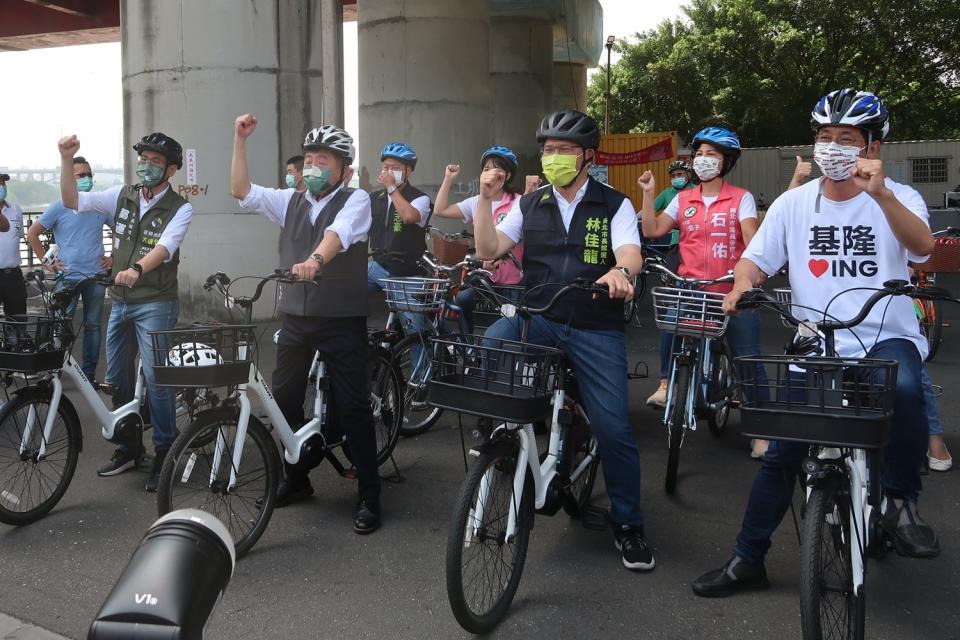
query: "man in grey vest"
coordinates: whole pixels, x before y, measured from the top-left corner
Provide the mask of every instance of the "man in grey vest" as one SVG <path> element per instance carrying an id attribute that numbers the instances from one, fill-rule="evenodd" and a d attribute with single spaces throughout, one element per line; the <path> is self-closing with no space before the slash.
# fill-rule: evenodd
<path id="1" fill-rule="evenodd" d="M 106 382 L 115 387 L 114 401 L 120 405 L 133 399 L 137 375 L 136 361 L 139 351 L 146 384 L 146 393 L 152 425 L 155 455 L 151 472 L 146 483 L 146 491 L 156 491 L 159 473 L 168 450 L 176 438 L 175 389 L 155 386 L 153 347 L 148 332 L 174 328 L 178 315 L 178 279 L 179 249 L 193 216 L 193 207 L 171 188 L 169 181 L 182 165 L 182 146 L 175 140 L 158 131 L 143 137 L 133 148 L 138 154 L 137 173 L 139 184 L 118 186 L 99 192 L 79 192 L 73 173 L 73 158 L 81 146 L 76 136 L 63 137 L 58 144 L 62 160 L 60 185 L 63 205 L 83 216 L 94 212 L 111 216 L 115 222 L 112 273 L 116 285 L 110 291 L 112 306 L 107 328 L 106 349 L 107 363 Z M 113 476 L 135 467 L 142 445 L 139 435 L 135 433 L 129 442 L 119 444 L 110 461 L 98 470 L 100 476 Z"/>
<path id="2" fill-rule="evenodd" d="M 245 142 L 258 125 L 255 117 L 249 114 L 236 118 L 230 189 L 243 208 L 253 209 L 280 227 L 280 267 L 292 270 L 296 277 L 309 282 L 322 273 L 317 285 L 282 284 L 279 309 L 284 315 L 272 381 L 273 395 L 287 422 L 296 428 L 304 423 L 303 407 L 308 374 L 315 349 L 319 352 L 330 371 L 333 419 L 345 431 L 358 475 L 359 500 L 354 511 L 354 531 L 362 535 L 375 531 L 380 525 L 380 480 L 377 465 L 374 423 L 368 397 L 366 316 L 367 302 L 364 293 L 367 264 L 367 239 L 371 223 L 370 197 L 366 192 L 345 185 L 355 153 L 352 136 L 331 124 L 311 130 L 303 142 L 305 193 L 291 189 L 271 189 L 250 183 Z M 308 498 L 314 492 L 305 468 L 285 463 L 285 477 L 278 490 L 277 507 Z"/>

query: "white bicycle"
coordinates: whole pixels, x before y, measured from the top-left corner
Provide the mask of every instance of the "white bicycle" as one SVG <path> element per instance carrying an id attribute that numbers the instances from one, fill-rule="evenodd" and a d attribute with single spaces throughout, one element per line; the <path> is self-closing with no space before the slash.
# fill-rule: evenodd
<path id="1" fill-rule="evenodd" d="M 215 514 L 228 528 L 234 540 L 238 558 L 248 552 L 262 535 L 271 519 L 281 474 L 281 460 L 270 430 L 276 435 L 287 463 L 314 467 L 326 459 L 342 477 L 355 478 L 355 471 L 339 461 L 338 450 L 351 464 L 350 443 L 336 424 L 331 423 L 328 408 L 331 400 L 325 363 L 316 355 L 310 385 L 314 396 L 306 424 L 297 429 L 286 421 L 255 361 L 255 328 L 249 324 L 253 307 L 267 282 L 310 284 L 281 271 L 260 279 L 253 297 L 236 297 L 229 295 L 230 278 L 220 272 L 207 279 L 206 289 L 217 287 L 229 306 L 245 310 L 246 325 L 212 325 L 177 331 L 176 337 L 165 331 L 166 341 L 183 346 L 183 365 L 156 368 L 158 384 L 201 388 L 223 386 L 236 388 L 219 407 L 199 413 L 191 425 L 180 434 L 165 459 L 158 488 L 158 511 L 160 515 L 182 508 L 197 508 Z M 373 345 L 368 352 L 369 393 L 375 428 L 378 466 L 389 460 L 399 436 L 403 402 L 401 378 L 389 353 Z M 218 358 L 187 358 L 188 352 L 197 350 L 197 346 L 215 349 Z M 252 413 L 251 396 L 261 402 L 268 424 Z"/>

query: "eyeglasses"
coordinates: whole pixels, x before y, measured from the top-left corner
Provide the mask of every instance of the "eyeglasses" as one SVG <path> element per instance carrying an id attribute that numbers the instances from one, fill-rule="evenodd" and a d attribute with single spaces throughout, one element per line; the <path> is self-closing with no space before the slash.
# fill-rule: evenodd
<path id="1" fill-rule="evenodd" d="M 87 172 L 83 173 L 78 173 L 74 174 L 75 179 L 90 178 L 94 177 L 93 176 L 92 172 Z"/>
<path id="2" fill-rule="evenodd" d="M 138 163 L 143 163 L 150 164 L 157 167 L 162 168 L 165 166 L 165 158 L 154 158 L 150 159 L 143 156 L 138 157 Z"/>
<path id="3" fill-rule="evenodd" d="M 849 134 L 842 134 L 835 139 L 828 134 L 824 133 L 822 134 L 818 134 L 815 138 L 815 142 L 818 143 L 828 144 L 832 142 L 845 146 L 860 146 L 860 141 Z"/>
<path id="4" fill-rule="evenodd" d="M 573 146 L 562 146 L 558 147 L 546 146 L 542 150 L 542 155 L 552 155 L 556 154 L 567 155 L 579 155 L 581 152 L 581 148 Z"/>

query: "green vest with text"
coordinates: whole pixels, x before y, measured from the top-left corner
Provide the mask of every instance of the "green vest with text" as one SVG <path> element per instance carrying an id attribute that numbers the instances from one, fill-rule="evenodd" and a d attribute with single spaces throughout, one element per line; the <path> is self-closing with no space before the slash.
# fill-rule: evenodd
<path id="1" fill-rule="evenodd" d="M 139 185 L 128 185 L 122 189 L 115 214 L 114 242 L 112 275 L 116 274 L 129 268 L 155 248 L 163 232 L 176 213 L 187 202 L 170 188 L 159 201 L 152 205 L 141 219 L 140 212 Z M 111 289 L 111 298 L 128 304 L 134 304 L 177 299 L 178 293 L 177 277 L 179 258 L 179 249 L 170 259 L 153 270 L 142 274 L 131 289 L 117 286 Z"/>

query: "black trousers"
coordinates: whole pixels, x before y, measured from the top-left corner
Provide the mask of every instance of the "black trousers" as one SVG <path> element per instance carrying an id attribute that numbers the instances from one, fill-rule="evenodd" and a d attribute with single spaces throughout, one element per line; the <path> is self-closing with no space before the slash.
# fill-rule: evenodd
<path id="1" fill-rule="evenodd" d="M 13 269 L 4 269 L 0 270 L 0 303 L 3 307 L 3 314 L 7 316 L 22 315 L 26 314 L 26 288 L 24 279 L 21 271 L 18 267 Z"/>
<path id="2" fill-rule="evenodd" d="M 369 396 L 366 319 L 362 317 L 340 318 L 328 318 L 293 316 L 287 315 L 284 320 L 278 345 L 276 369 L 273 374 L 272 390 L 276 401 L 287 422 L 294 428 L 304 423 L 303 407 L 308 376 L 314 350 L 318 351 L 329 372 L 331 402 L 329 414 L 335 425 L 345 434 L 357 472 L 360 498 L 374 502 L 379 501 L 380 481 L 376 457 L 376 437 Z M 285 468 L 288 478 L 306 478 L 307 469 L 286 464 Z"/>

